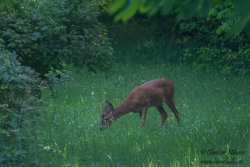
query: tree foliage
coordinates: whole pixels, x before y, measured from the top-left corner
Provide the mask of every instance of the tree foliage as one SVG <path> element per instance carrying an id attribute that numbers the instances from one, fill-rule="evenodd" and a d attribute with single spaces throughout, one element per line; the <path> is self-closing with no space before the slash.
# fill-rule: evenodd
<path id="1" fill-rule="evenodd" d="M 175 33 L 177 33 L 178 39 L 182 41 L 182 43 L 191 43 L 191 45 L 186 45 L 184 52 L 180 56 L 182 62 L 187 62 L 192 64 L 192 66 L 198 69 L 218 69 L 224 73 L 224 74 L 228 74 L 232 72 L 237 73 L 243 75 L 250 73 L 250 44 L 244 32 L 240 33 L 229 38 L 227 33 L 233 25 L 232 14 L 232 5 L 229 0 L 224 2 L 224 3 L 216 6 L 210 10 L 208 17 L 195 17 L 191 19 L 184 21 L 177 25 Z"/>
<path id="2" fill-rule="evenodd" d="M 141 1 L 137 0 L 128 1 L 124 0 L 120 1 L 114 0 L 109 9 L 110 13 L 115 13 L 115 20 L 128 21 L 133 15 L 135 19 L 141 15 L 134 15 L 137 13 L 146 13 L 154 18 L 155 17 L 160 18 L 161 14 L 166 17 L 161 21 L 167 23 L 161 27 L 161 28 L 169 40 L 169 38 L 176 40 L 176 44 L 181 46 L 181 48 L 186 48 L 179 55 L 180 61 L 184 63 L 190 63 L 193 67 L 202 71 L 205 69 L 219 69 L 224 75 L 232 72 L 244 75 L 250 72 L 249 46 L 250 34 L 249 9 L 245 8 L 250 5 L 250 1 L 236 1 L 232 0 L 218 1 L 194 1 L 186 0 L 182 1 L 162 0 L 153 1 L 145 0 Z"/>
<path id="3" fill-rule="evenodd" d="M 0 151 L 0 162 L 1 166 L 24 166 L 23 161 L 26 157 L 38 148 L 31 144 L 36 140 L 32 128 L 33 124 L 39 119 L 41 87 L 47 85 L 52 91 L 52 96 L 54 94 L 52 85 L 68 78 L 64 69 L 67 64 L 73 64 L 80 67 L 86 67 L 90 70 L 94 71 L 99 70 L 107 70 L 111 65 L 114 59 L 110 39 L 107 34 L 106 28 L 98 19 L 100 12 L 99 5 L 96 1 L 82 0 L 15 0 L 8 6 L 1 1 L 0 12 Z M 46 84 L 42 79 L 47 78 Z M 35 165 L 31 163 L 31 166 Z"/>
<path id="4" fill-rule="evenodd" d="M 1 0 L 0 3 L 0 10 L 3 9 L 3 8 L 11 3 L 10 0 Z"/>
<path id="5" fill-rule="evenodd" d="M 25 0 L 17 0 L 12 6 L 1 12 L 0 17 L 1 22 L 0 29 L 0 36 L 4 39 L 4 44 L 8 50 L 15 52 L 22 57 L 22 62 L 23 64 L 31 67 L 41 74 L 46 74 L 51 68 L 60 69 L 65 65 L 69 63 L 73 63 L 79 66 L 86 66 L 93 71 L 98 69 L 105 70 L 110 67 L 113 56 L 113 51 L 104 25 L 99 22 L 97 18 L 100 13 L 98 7 L 92 1 L 82 0 L 72 1 L 74 0 L 56 0 L 52 1 L 44 0 L 33 1 Z"/>
<path id="6" fill-rule="evenodd" d="M 22 66 L 17 59 L 17 55 L 6 50 L 0 47 L 0 151 L 0 162 L 1 166 L 10 166 L 11 163 L 14 166 L 22 166 L 22 162 L 29 153 L 29 147 L 32 147 L 32 143 L 28 143 L 34 140 L 34 133 L 32 133 L 32 128 L 29 127 L 39 118 L 38 115 L 39 108 L 41 104 L 39 98 L 39 90 L 40 80 L 37 73 L 36 73 L 28 67 Z"/>
<path id="7" fill-rule="evenodd" d="M 175 15 L 177 21 L 183 20 L 191 18 L 195 16 L 206 16 L 213 11 L 215 6 L 219 6 L 225 3 L 232 5 L 227 11 L 220 13 L 221 17 L 225 15 L 230 18 L 230 23 L 231 25 L 229 29 L 232 34 L 237 34 L 243 30 L 247 31 L 248 36 L 250 37 L 250 9 L 249 11 L 250 1 L 248 0 L 225 0 L 227 1 L 217 0 L 212 1 L 210 0 L 205 0 L 201 1 L 195 0 L 196 1 L 190 0 L 157 0 L 151 1 L 153 0 L 114 0 L 109 9 L 110 13 L 116 13 L 115 20 L 118 21 L 118 20 L 127 21 L 138 12 L 142 13 L 146 13 L 150 15 L 153 15 L 157 13 L 160 13 L 164 15 Z"/>

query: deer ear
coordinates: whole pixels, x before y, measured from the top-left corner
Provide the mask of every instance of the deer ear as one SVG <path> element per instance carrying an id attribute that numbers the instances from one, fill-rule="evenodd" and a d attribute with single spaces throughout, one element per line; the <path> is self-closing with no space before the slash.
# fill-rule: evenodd
<path id="1" fill-rule="evenodd" d="M 106 101 L 105 103 L 105 107 L 108 106 L 109 108 L 110 104 L 109 101 Z"/>
<path id="2" fill-rule="evenodd" d="M 113 113 L 114 109 L 114 108 L 112 104 L 110 103 L 109 105 Z"/>
<path id="3" fill-rule="evenodd" d="M 108 106 L 111 110 L 113 113 L 114 108 L 112 104 L 108 101 L 107 100 L 105 106 Z"/>

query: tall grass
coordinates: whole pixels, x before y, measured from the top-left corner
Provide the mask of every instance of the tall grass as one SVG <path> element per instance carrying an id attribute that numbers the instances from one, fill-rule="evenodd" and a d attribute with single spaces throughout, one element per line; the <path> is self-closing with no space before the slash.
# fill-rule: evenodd
<path id="1" fill-rule="evenodd" d="M 182 166 L 205 166 L 210 164 L 202 164 L 201 161 L 208 160 L 223 160 L 227 159 L 231 160 L 235 158 L 244 161 L 237 166 L 247 166 L 249 163 L 249 128 L 250 122 L 249 120 L 250 78 L 235 76 L 224 77 L 214 73 L 199 74 L 193 71 L 187 67 L 176 64 L 170 64 L 162 62 L 157 64 L 144 63 L 138 64 L 129 63 L 116 65 L 113 69 L 112 75 L 106 78 L 104 73 L 93 74 L 83 70 L 75 74 L 73 82 L 57 86 L 56 91 L 56 98 L 52 99 L 48 92 L 44 91 L 44 97 L 48 106 L 46 113 L 42 115 L 42 123 L 36 128 L 38 133 L 38 139 L 42 150 L 35 155 L 38 166 Z M 147 116 L 145 128 L 141 128 L 139 114 L 130 113 L 115 121 L 111 127 L 104 131 L 99 131 L 101 112 L 101 104 L 108 100 L 116 106 L 123 101 L 134 87 L 140 85 L 149 80 L 161 77 L 168 78 L 174 82 L 176 87 L 175 97 L 176 105 L 179 111 L 181 119 L 181 126 L 178 127 L 174 115 L 166 105 L 163 105 L 169 116 L 163 128 L 160 127 L 161 116 L 155 108 L 150 108 Z M 236 150 L 246 152 L 239 155 L 231 155 L 228 150 Z M 224 154 L 218 153 L 209 154 L 210 149 L 217 151 L 228 151 Z M 215 166 L 226 166 L 223 163 Z"/>
<path id="2" fill-rule="evenodd" d="M 108 76 L 104 72 L 90 73 L 84 69 L 74 73 L 74 81 L 56 87 L 56 98 L 50 98 L 50 91 L 44 90 L 43 95 L 47 105 L 47 112 L 43 113 L 41 123 L 34 127 L 38 135 L 41 150 L 31 157 L 38 166 L 98 166 L 102 167 L 107 166 L 141 167 L 168 166 L 174 167 L 209 166 L 248 166 L 250 151 L 249 145 L 250 141 L 249 129 L 250 121 L 249 106 L 250 92 L 250 77 L 246 77 L 230 75 L 225 77 L 213 71 L 205 72 L 194 71 L 187 66 L 171 62 L 170 60 L 177 60 L 172 51 L 178 49 L 160 38 L 148 37 L 147 35 L 138 37 L 133 34 L 140 32 L 133 28 L 120 28 L 120 30 L 130 30 L 125 32 L 119 31 L 119 28 L 111 30 L 116 54 L 120 62 L 113 66 Z M 133 88 L 150 80 L 161 77 L 171 79 L 175 85 L 175 101 L 181 117 L 181 124 L 179 128 L 174 115 L 168 107 L 164 105 L 168 115 L 164 127 L 160 127 L 161 116 L 154 107 L 149 108 L 146 121 L 145 128 L 141 128 L 139 114 L 132 113 L 125 115 L 115 122 L 106 131 L 99 131 L 101 114 L 101 104 L 108 100 L 116 107 L 124 100 Z M 241 162 L 238 164 L 228 164 L 229 160 Z M 216 160 L 217 164 L 209 164 L 208 160 Z M 234 154 L 231 151 L 241 151 Z M 150 30 L 145 34 L 151 34 Z"/>

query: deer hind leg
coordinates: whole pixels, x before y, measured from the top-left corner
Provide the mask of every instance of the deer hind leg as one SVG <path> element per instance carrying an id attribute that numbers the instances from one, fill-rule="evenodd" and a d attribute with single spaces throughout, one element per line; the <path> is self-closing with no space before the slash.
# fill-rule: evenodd
<path id="1" fill-rule="evenodd" d="M 141 112 L 140 114 L 142 127 L 144 127 L 146 117 L 147 111 L 147 107 L 144 107 Z"/>
<path id="2" fill-rule="evenodd" d="M 168 99 L 167 98 L 166 103 L 173 112 L 177 120 L 178 126 L 180 125 L 180 119 L 178 110 L 176 109 L 173 97 Z"/>
<path id="3" fill-rule="evenodd" d="M 157 108 L 162 117 L 161 124 L 162 127 L 164 123 L 168 116 L 163 107 L 161 106 L 157 106 Z"/>

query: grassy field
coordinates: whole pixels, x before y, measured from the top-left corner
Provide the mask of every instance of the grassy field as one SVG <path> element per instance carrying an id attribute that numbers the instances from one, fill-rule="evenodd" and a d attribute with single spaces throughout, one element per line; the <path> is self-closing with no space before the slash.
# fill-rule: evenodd
<path id="1" fill-rule="evenodd" d="M 126 28 L 116 27 L 110 27 L 109 31 L 113 32 L 115 55 L 121 61 L 114 65 L 108 77 L 104 72 L 91 73 L 81 68 L 79 72 L 73 72 L 74 80 L 56 87 L 56 98 L 51 98 L 49 90 L 44 90 L 43 97 L 47 105 L 46 112 L 42 114 L 42 121 L 35 129 L 38 135 L 41 150 L 35 153 L 32 158 L 38 166 L 49 166 L 58 167 L 64 166 L 111 167 L 156 167 L 167 166 L 175 167 L 222 166 L 248 166 L 250 154 L 249 144 L 250 140 L 249 128 L 250 122 L 250 102 L 250 77 L 230 75 L 225 77 L 216 72 L 212 71 L 206 73 L 192 70 L 190 67 L 173 62 L 177 62 L 173 52 L 179 49 L 159 38 L 150 38 L 151 31 L 143 32 L 144 28 L 138 29 L 128 24 Z M 171 79 L 175 85 L 175 101 L 181 117 L 181 126 L 179 127 L 172 111 L 164 104 L 164 107 L 169 117 L 166 121 L 164 127 L 160 127 L 161 117 L 158 111 L 153 107 L 149 108 L 145 128 L 141 128 L 139 114 L 132 113 L 125 115 L 115 122 L 106 131 L 100 131 L 101 117 L 101 104 L 108 100 L 116 107 L 124 100 L 133 88 L 150 80 L 161 77 Z M 140 32 L 143 34 L 134 35 Z"/>
<path id="2" fill-rule="evenodd" d="M 42 114 L 42 122 L 36 127 L 41 150 L 33 155 L 39 166 L 116 166 L 151 166 L 178 166 L 182 167 L 195 166 L 248 166 L 250 153 L 249 142 L 250 109 L 249 105 L 250 93 L 250 78 L 235 76 L 221 76 L 215 72 L 207 73 L 198 73 L 185 66 L 161 61 L 156 64 L 148 63 L 122 63 L 113 67 L 111 75 L 107 77 L 102 73 L 92 74 L 83 69 L 74 75 L 74 81 L 56 87 L 56 98 L 52 99 L 48 91 L 44 91 L 43 97 L 48 105 L 46 114 Z M 161 77 L 168 78 L 174 82 L 176 87 L 175 97 L 176 105 L 179 111 L 182 125 L 178 127 L 174 115 L 166 105 L 163 105 L 169 116 L 163 128 L 160 127 L 161 116 L 154 107 L 150 108 L 147 117 L 144 130 L 140 124 L 139 114 L 128 114 L 115 121 L 111 127 L 104 131 L 99 131 L 101 112 L 101 104 L 108 100 L 113 103 L 115 107 L 121 103 L 135 86 L 140 85 L 149 80 Z M 230 163 L 229 161 L 238 163 Z"/>

